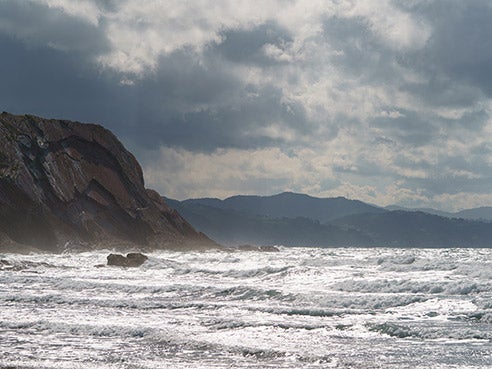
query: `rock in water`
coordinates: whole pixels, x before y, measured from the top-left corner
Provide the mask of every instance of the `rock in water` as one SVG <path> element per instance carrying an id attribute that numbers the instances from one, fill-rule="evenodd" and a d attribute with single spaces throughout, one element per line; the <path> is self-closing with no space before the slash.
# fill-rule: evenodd
<path id="1" fill-rule="evenodd" d="M 239 251 L 253 251 L 272 252 L 278 252 L 280 251 L 278 247 L 271 245 L 264 245 L 260 246 L 245 244 L 247 245 L 241 245 L 236 247 L 235 249 Z"/>
<path id="2" fill-rule="evenodd" d="M 271 245 L 264 245 L 266 246 L 261 246 L 259 247 L 260 251 L 269 252 L 278 252 L 280 251 L 278 247 Z"/>
<path id="3" fill-rule="evenodd" d="M 126 257 L 128 261 L 129 266 L 139 266 L 143 264 L 148 258 L 147 256 L 141 253 L 128 253 Z"/>
<path id="4" fill-rule="evenodd" d="M 127 259 L 124 255 L 118 254 L 109 254 L 107 257 L 107 265 L 112 266 L 127 266 Z"/>
<path id="5" fill-rule="evenodd" d="M 143 264 L 148 258 L 146 255 L 139 253 L 128 253 L 126 257 L 120 254 L 109 254 L 107 257 L 107 265 L 112 266 L 133 267 L 137 267 Z"/>
<path id="6" fill-rule="evenodd" d="M 98 125 L 59 120 L 49 120 L 29 115 L 17 116 L 3 112 L 0 116 L 0 251 L 22 251 L 33 247 L 47 251 L 59 252 L 67 242 L 90 245 L 94 247 L 139 247 L 154 248 L 217 247 L 218 245 L 202 234 L 198 232 L 175 211 L 169 208 L 156 192 L 145 188 L 141 167 L 133 156 L 110 131 Z"/>

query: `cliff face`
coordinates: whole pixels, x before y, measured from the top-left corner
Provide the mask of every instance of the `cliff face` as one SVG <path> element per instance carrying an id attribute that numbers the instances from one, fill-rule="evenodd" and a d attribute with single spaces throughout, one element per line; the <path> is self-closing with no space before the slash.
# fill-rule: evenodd
<path id="1" fill-rule="evenodd" d="M 128 152 L 111 132 L 98 125 L 59 120 L 49 120 L 32 116 L 17 116 L 2 112 L 0 116 L 0 250 L 12 250 L 33 247 L 48 251 L 60 251 L 70 245 L 89 245 L 97 247 L 125 247 L 137 246 L 151 248 L 209 247 L 217 245 L 204 235 L 195 231 L 177 212 L 169 208 L 155 191 L 145 189 L 141 167 L 132 154 Z"/>

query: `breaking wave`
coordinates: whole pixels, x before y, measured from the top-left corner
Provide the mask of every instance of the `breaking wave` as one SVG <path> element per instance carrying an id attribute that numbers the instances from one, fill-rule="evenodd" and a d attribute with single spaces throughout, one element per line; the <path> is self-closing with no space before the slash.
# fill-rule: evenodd
<path id="1" fill-rule="evenodd" d="M 2 339 L 0 366 L 63 368 L 203 368 L 339 368 L 414 367 L 419 368 L 492 367 L 492 301 L 492 250 L 452 249 L 433 250 L 413 249 L 320 249 L 282 248 L 280 253 L 249 252 L 245 253 L 207 252 L 199 253 L 159 252 L 151 253 L 147 262 L 139 268 L 104 267 L 107 251 L 56 255 L 0 255 L 0 335 Z"/>

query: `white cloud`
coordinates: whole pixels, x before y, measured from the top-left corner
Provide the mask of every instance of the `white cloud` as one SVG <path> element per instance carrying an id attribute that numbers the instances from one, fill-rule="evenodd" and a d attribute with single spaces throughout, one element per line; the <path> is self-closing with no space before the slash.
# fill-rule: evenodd
<path id="1" fill-rule="evenodd" d="M 158 153 L 151 154 L 155 159 L 144 167 L 145 178 L 147 187 L 155 188 L 168 196 L 178 198 L 212 196 L 224 198 L 241 192 L 250 192 L 253 185 L 258 193 L 270 193 L 281 190 L 288 183 L 302 181 L 302 177 L 305 173 L 303 160 L 296 156 L 288 156 L 277 148 L 256 150 L 222 149 L 210 154 L 196 153 L 181 149 L 166 148 L 162 147 Z"/>
<path id="2" fill-rule="evenodd" d="M 490 206 L 492 203 L 492 194 L 489 193 L 485 194 L 480 194 L 464 192 L 458 192 L 460 193 L 450 194 L 447 193 L 435 196 L 431 199 L 430 203 L 437 208 L 441 208 L 446 209 L 452 211 L 459 211 L 464 209 L 468 209 L 476 207 Z M 425 203 L 429 204 L 429 199 L 424 199 Z"/>
<path id="3" fill-rule="evenodd" d="M 100 56 L 98 60 L 102 65 L 123 72 L 135 73 L 141 75 L 151 73 L 155 70 L 159 57 L 186 48 L 199 53 L 208 45 L 218 43 L 222 40 L 221 32 L 227 29 L 233 29 L 237 28 L 246 29 L 259 25 L 272 17 L 274 13 L 275 3 L 268 3 L 252 1 L 180 1 L 176 0 L 166 1 L 149 1 L 145 2 L 130 0 L 120 3 L 116 12 L 106 14 L 107 28 L 107 35 L 112 45 L 112 51 L 108 54 Z M 259 7 L 262 11 L 258 12 Z"/>
<path id="4" fill-rule="evenodd" d="M 238 193 L 271 193 L 288 189 L 318 195 L 343 195 L 383 204 L 416 202 L 440 204 L 455 200 L 453 193 L 471 201 L 476 198 L 458 187 L 466 183 L 470 191 L 485 191 L 483 183 L 492 167 L 491 145 L 492 131 L 489 63 L 483 63 L 484 73 L 475 78 L 476 69 L 467 64 L 471 60 L 490 61 L 486 42 L 489 32 L 480 40 L 481 27 L 467 28 L 469 8 L 480 4 L 417 1 L 404 3 L 387 0 L 286 0 L 252 1 L 241 0 L 149 1 L 125 0 L 112 2 L 63 0 L 31 0 L 24 2 L 0 2 L 0 32 L 35 49 L 51 48 L 67 55 L 85 56 L 81 77 L 88 60 L 102 82 L 109 75 L 108 96 L 114 87 L 122 91 L 121 98 L 134 108 L 129 114 L 122 133 L 154 140 L 154 146 L 163 145 L 144 163 L 147 182 L 171 197 L 212 196 L 222 197 Z M 466 45 L 465 53 L 460 52 L 462 46 L 446 38 L 474 31 L 462 40 L 478 39 L 476 45 Z M 239 35 L 227 53 L 224 44 Z M 150 148 L 137 147 L 147 159 Z M 114 129 L 119 129 L 119 122 L 112 122 Z M 463 28 L 455 29 L 458 20 Z"/>
<path id="5" fill-rule="evenodd" d="M 341 14 L 345 16 L 361 17 L 367 21 L 375 34 L 391 48 L 398 49 L 420 48 L 424 46 L 431 34 L 431 28 L 425 21 L 402 11 L 393 5 L 391 1 L 387 0 L 381 0 L 376 2 L 371 0 L 352 1 L 342 2 L 343 9 Z"/>
<path id="6" fill-rule="evenodd" d="M 389 111 L 383 110 L 382 112 L 381 110 L 380 116 L 386 118 L 390 118 L 394 119 L 404 117 L 405 115 L 396 110 Z"/>
<path id="7" fill-rule="evenodd" d="M 68 15 L 83 19 L 95 26 L 99 25 L 99 19 L 102 15 L 100 8 L 92 1 L 88 0 L 84 1 L 72 0 L 30 0 L 30 1 L 41 4 L 46 4 L 50 8 L 56 9 L 60 10 Z"/>
<path id="8" fill-rule="evenodd" d="M 199 53 L 209 45 L 222 42 L 222 31 L 234 29 L 247 30 L 269 21 L 276 22 L 291 32 L 293 38 L 292 49 L 297 50 L 297 54 L 322 32 L 325 19 L 332 16 L 363 19 L 368 24 L 375 35 L 388 44 L 399 49 L 423 46 L 429 36 L 429 28 L 425 23 L 398 9 L 388 1 L 373 2 L 364 0 L 345 2 L 332 1 L 284 0 L 258 1 L 198 0 L 185 2 L 176 0 L 162 1 L 147 1 L 127 0 L 116 3 L 114 7 L 106 9 L 91 1 L 59 0 L 30 0 L 87 21 L 96 26 L 104 23 L 105 33 L 112 47 L 109 53 L 98 56 L 97 61 L 103 66 L 127 73 L 144 74 L 154 71 L 160 56 L 185 48 L 189 48 Z M 275 45 L 265 45 L 265 52 L 273 58 L 292 62 L 293 55 Z"/>

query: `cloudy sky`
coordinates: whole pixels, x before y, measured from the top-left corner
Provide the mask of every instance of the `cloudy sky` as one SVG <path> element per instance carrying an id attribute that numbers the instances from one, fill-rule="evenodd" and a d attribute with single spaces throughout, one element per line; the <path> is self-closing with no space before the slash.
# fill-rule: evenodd
<path id="1" fill-rule="evenodd" d="M 272 194 L 287 190 L 319 196 L 344 196 L 382 205 L 429 206 L 450 210 L 492 204 L 492 6 L 489 0 L 407 0 L 403 1 L 342 0 L 164 0 L 160 1 L 120 0 L 0 0 L 0 110 L 100 123 L 112 130 L 137 157 L 144 168 L 147 185 L 177 199 L 207 196 L 223 198 L 235 194 Z"/>

